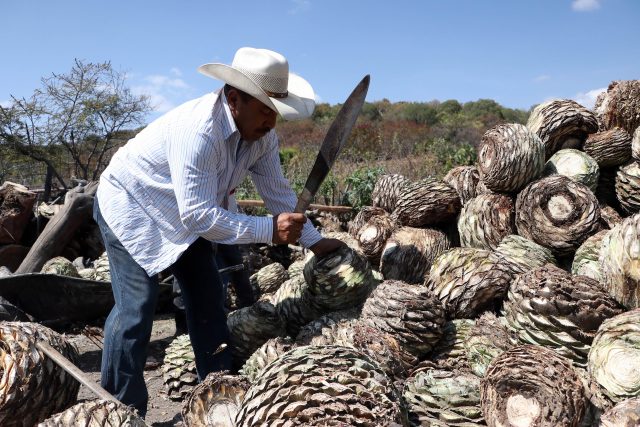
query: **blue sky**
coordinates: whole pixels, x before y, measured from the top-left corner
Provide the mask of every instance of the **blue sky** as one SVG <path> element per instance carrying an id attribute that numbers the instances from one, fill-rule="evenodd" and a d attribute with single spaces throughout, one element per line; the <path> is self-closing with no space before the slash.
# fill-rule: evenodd
<path id="1" fill-rule="evenodd" d="M 572 98 L 590 107 L 596 94 L 614 80 L 640 78 L 640 0 L 406 0 L 387 1 L 311 0 L 210 1 L 62 0 L 55 1 L 3 0 L 0 4 L 0 20 L 4 38 L 0 71 L 0 101 L 4 106 L 12 96 L 29 96 L 40 84 L 41 76 L 69 71 L 75 58 L 97 62 L 109 60 L 116 69 L 127 73 L 129 86 L 136 92 L 151 95 L 155 109 L 149 120 L 174 106 L 219 87 L 221 83 L 197 73 L 196 67 L 206 62 L 230 63 L 237 48 L 244 46 L 267 48 L 281 52 L 289 59 L 291 69 L 311 82 L 320 101 L 332 104 L 342 102 L 365 73 L 372 76 L 367 102 L 386 98 L 394 102 L 458 99 L 461 103 L 489 97 L 506 106 L 525 109 L 551 98 Z"/>

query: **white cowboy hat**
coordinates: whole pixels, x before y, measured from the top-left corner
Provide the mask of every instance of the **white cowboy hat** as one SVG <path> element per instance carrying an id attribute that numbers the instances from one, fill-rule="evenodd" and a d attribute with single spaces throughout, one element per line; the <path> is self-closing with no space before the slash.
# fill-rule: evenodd
<path id="1" fill-rule="evenodd" d="M 300 76 L 289 72 L 289 67 L 287 59 L 279 53 L 265 49 L 242 47 L 236 52 L 231 66 L 220 63 L 208 63 L 198 67 L 198 71 L 205 75 L 222 81 L 253 96 L 278 113 L 286 120 L 293 120 L 307 118 L 313 113 L 315 106 L 315 94 L 310 84 Z"/>

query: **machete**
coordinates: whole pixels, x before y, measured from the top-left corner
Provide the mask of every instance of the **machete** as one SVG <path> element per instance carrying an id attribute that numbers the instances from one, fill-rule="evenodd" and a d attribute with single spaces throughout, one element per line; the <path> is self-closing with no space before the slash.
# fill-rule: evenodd
<path id="1" fill-rule="evenodd" d="M 366 75 L 355 88 L 344 103 L 330 127 L 324 139 L 312 169 L 308 177 L 303 190 L 298 198 L 294 213 L 304 213 L 313 200 L 317 191 L 329 172 L 340 151 L 348 138 L 364 103 L 369 86 L 370 76 Z"/>

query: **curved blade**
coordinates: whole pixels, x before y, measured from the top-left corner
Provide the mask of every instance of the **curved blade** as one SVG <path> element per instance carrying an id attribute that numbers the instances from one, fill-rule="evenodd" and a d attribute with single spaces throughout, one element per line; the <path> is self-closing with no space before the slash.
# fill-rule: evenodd
<path id="1" fill-rule="evenodd" d="M 298 199 L 294 212 L 299 213 L 304 213 L 313 199 L 317 191 L 329 172 L 350 134 L 364 103 L 369 86 L 370 76 L 366 75 L 355 88 L 344 103 L 330 127 L 324 139 L 317 157 L 303 190 Z"/>

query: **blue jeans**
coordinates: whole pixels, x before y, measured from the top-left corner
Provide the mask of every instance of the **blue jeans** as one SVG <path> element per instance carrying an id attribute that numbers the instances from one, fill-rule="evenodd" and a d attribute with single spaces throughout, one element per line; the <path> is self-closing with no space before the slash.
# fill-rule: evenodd
<path id="1" fill-rule="evenodd" d="M 159 288 L 157 276 L 150 277 L 140 265 L 136 263 L 106 223 L 100 212 L 97 197 L 94 201 L 94 217 L 100 229 L 109 260 L 112 287 L 115 304 L 105 322 L 101 374 L 101 385 L 123 403 L 135 407 L 141 416 L 146 415 L 148 393 L 143 375 L 153 323 Z M 200 380 L 204 379 L 209 372 L 231 369 L 231 354 L 229 348 L 217 354 L 213 354 L 220 344 L 230 342 L 224 309 L 223 285 L 214 259 L 213 248 L 210 242 L 199 237 L 171 267 L 171 271 L 178 280 L 184 302 L 188 329 L 195 356 L 197 373 Z"/>

